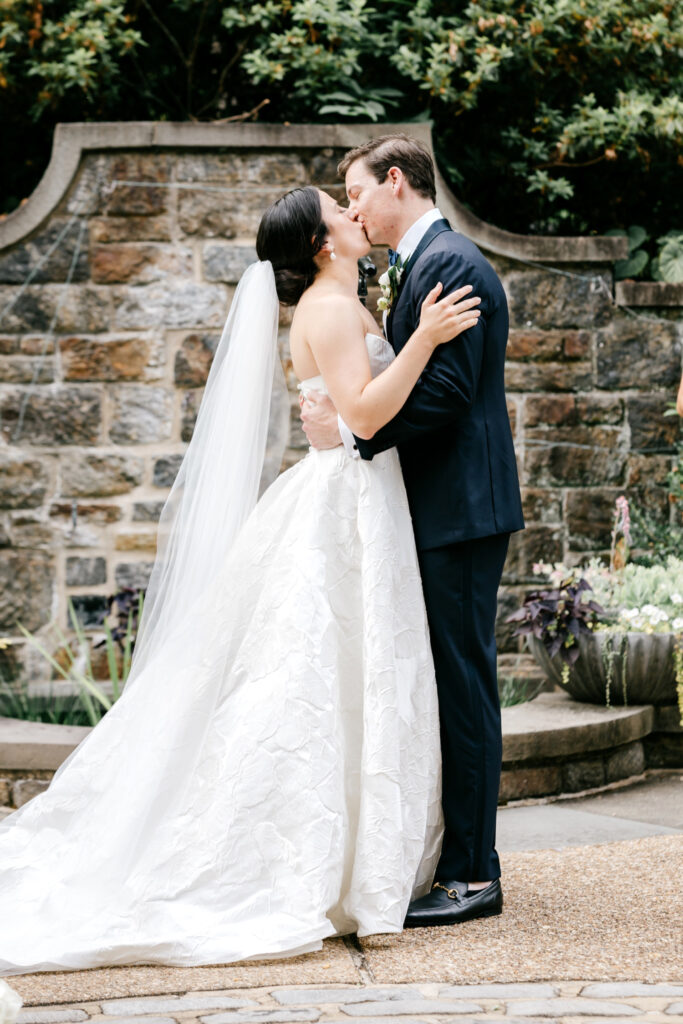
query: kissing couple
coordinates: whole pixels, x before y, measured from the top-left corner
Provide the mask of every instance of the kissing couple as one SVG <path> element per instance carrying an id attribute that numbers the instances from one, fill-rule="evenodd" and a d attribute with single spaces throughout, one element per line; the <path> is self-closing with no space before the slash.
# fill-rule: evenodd
<path id="1" fill-rule="evenodd" d="M 0 974 L 152 962 L 188 966 L 288 955 L 319 949 L 325 936 L 400 932 L 403 927 L 456 923 L 503 910 L 494 832 L 502 746 L 494 632 L 496 596 L 511 532 L 524 526 L 503 378 L 508 319 L 505 295 L 496 274 L 474 244 L 453 230 L 435 206 L 434 168 L 428 151 L 406 135 L 381 136 L 347 154 L 340 164 L 349 200 L 347 209 L 313 186 L 292 190 L 266 210 L 257 233 L 258 258 L 242 277 L 212 364 L 193 435 L 160 518 L 158 547 L 126 687 L 118 701 L 60 767 L 49 788 L 0 823 Z M 295 305 L 289 345 L 311 450 L 258 497 L 268 437 L 280 304 Z M 384 298 L 386 339 L 356 295 L 357 263 L 373 243 L 392 245 Z"/>

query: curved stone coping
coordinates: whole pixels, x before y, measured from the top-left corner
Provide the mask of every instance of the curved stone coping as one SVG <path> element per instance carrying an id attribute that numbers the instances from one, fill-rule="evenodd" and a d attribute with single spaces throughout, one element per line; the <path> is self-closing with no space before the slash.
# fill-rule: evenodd
<path id="1" fill-rule="evenodd" d="M 660 307 L 664 306 L 679 307 L 683 306 L 683 283 L 678 283 L 637 281 L 620 281 L 616 283 L 615 292 L 616 303 L 620 305 Z"/>
<path id="2" fill-rule="evenodd" d="M 91 731 L 91 727 L 63 725 L 24 721 L 0 716 L 0 774 L 3 770 L 56 770 L 76 747 Z"/>
<path id="3" fill-rule="evenodd" d="M 651 706 L 607 708 L 576 702 L 563 692 L 541 693 L 533 701 L 503 709 L 503 763 L 533 761 L 551 758 L 558 758 L 600 750 L 608 750 L 642 738 L 651 732 L 655 724 L 655 709 Z M 21 770 L 56 769 L 75 748 L 91 731 L 90 727 L 45 724 L 0 717 L 0 770 Z"/>
<path id="4" fill-rule="evenodd" d="M 38 227 L 59 204 L 76 176 L 83 154 L 89 151 L 120 149 L 192 148 L 250 148 L 281 149 L 304 148 L 350 148 L 367 138 L 398 131 L 402 131 L 422 140 L 433 152 L 431 126 L 427 121 L 402 124 L 289 125 L 277 124 L 232 124 L 179 122 L 95 122 L 91 123 L 60 123 L 55 128 L 51 158 L 43 177 L 27 201 L 0 223 L 0 250 L 16 243 Z M 628 243 L 623 237 L 571 237 L 563 238 L 520 235 L 497 228 L 476 217 L 455 198 L 437 169 L 437 200 L 440 208 L 456 229 L 468 235 L 474 242 L 492 253 L 535 261 L 608 263 L 627 255 Z"/>
<path id="5" fill-rule="evenodd" d="M 587 752 L 608 750 L 642 738 L 652 732 L 655 721 L 655 711 L 652 705 L 628 707 L 606 707 L 578 702 L 562 691 L 541 694 L 530 702 L 503 709 L 503 763 L 522 762 L 579 755 Z"/>

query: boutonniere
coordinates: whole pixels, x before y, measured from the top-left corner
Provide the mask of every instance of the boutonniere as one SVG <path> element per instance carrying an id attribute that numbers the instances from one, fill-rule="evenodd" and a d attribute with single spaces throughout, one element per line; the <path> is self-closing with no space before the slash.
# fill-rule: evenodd
<path id="1" fill-rule="evenodd" d="M 377 309 L 380 311 L 389 311 L 397 295 L 404 269 L 401 259 L 398 257 L 397 262 L 379 277 L 378 284 L 382 293 L 377 303 Z"/>

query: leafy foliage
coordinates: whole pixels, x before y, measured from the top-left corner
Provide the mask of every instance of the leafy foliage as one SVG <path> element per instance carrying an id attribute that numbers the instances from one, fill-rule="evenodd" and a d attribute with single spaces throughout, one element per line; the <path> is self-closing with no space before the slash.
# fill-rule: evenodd
<path id="1" fill-rule="evenodd" d="M 618 236 L 627 237 L 629 244 L 629 253 L 627 257 L 614 263 L 615 280 L 630 278 L 652 279 L 672 283 L 683 283 L 683 231 L 670 231 L 655 241 L 658 247 L 656 257 L 647 250 L 654 247 L 645 245 L 652 239 L 644 228 L 639 226 L 631 226 L 627 231 L 623 229 L 611 229 L 605 233 L 610 236 Z"/>
<path id="2" fill-rule="evenodd" d="M 105 645 L 112 697 L 96 682 L 91 663 L 90 642 L 76 613 L 72 600 L 68 600 L 68 613 L 75 638 L 71 642 L 56 624 L 52 625 L 53 636 L 47 644 L 19 623 L 19 629 L 27 641 L 52 667 L 65 681 L 76 686 L 76 701 L 69 703 L 68 697 L 61 697 L 58 705 L 38 711 L 42 698 L 33 698 L 28 692 L 12 691 L 5 687 L 3 698 L 14 710 L 15 717 L 30 717 L 34 720 L 52 721 L 51 714 L 68 715 L 71 724 L 96 724 L 118 699 L 129 675 L 139 619 L 142 614 L 144 591 L 134 588 L 125 588 L 108 599 L 110 615 L 116 607 L 117 621 L 113 629 L 104 617 L 101 623 L 105 636 L 95 647 Z M 120 672 L 116 655 L 117 645 L 122 653 L 122 664 Z M 61 661 L 50 652 L 50 647 L 56 648 L 61 656 Z M 43 717 L 33 719 L 39 712 Z"/>
<path id="3" fill-rule="evenodd" d="M 0 678 L 0 716 L 23 720 L 64 725 L 88 725 L 92 723 L 87 711 L 84 707 L 79 694 L 52 692 L 47 696 L 33 693 L 28 689 L 28 684 L 24 683 L 19 686 L 11 686 L 4 680 Z"/>
<path id="4" fill-rule="evenodd" d="M 532 635 L 543 642 L 551 658 L 557 655 L 568 665 L 572 665 L 579 658 L 578 636 L 592 632 L 600 617 L 606 614 L 602 606 L 591 600 L 585 601 L 582 595 L 593 589 L 583 577 L 578 579 L 573 575 L 562 581 L 556 589 L 533 591 L 526 595 L 522 607 L 506 619 L 506 623 L 519 623 L 513 633 L 514 636 Z"/>
<path id="5" fill-rule="evenodd" d="M 683 224 L 680 177 L 683 160 L 683 7 L 672 0 L 509 0 L 449 3 L 439 0 L 193 0 L 0 0 L 0 99 L 6 142 L 32 164 L 28 168 L 19 159 L 5 174 L 6 210 L 17 203 L 27 182 L 35 183 L 46 161 L 50 129 L 57 119 L 239 119 L 266 114 L 271 121 L 433 120 L 438 159 L 463 201 L 488 220 L 513 231 L 548 233 L 581 233 L 643 223 L 652 237 L 662 238 Z M 682 242 L 671 237 L 654 267 L 668 280 L 682 271 Z"/>

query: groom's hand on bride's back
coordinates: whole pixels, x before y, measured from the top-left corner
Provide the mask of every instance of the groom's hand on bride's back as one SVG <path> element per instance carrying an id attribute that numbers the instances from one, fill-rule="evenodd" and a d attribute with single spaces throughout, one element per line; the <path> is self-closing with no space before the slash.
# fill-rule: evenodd
<path id="1" fill-rule="evenodd" d="M 300 398 L 300 415 L 303 429 L 311 446 L 320 450 L 335 448 L 342 444 L 342 439 L 339 431 L 337 411 L 328 396 L 314 391 L 309 393 L 306 399 Z"/>

